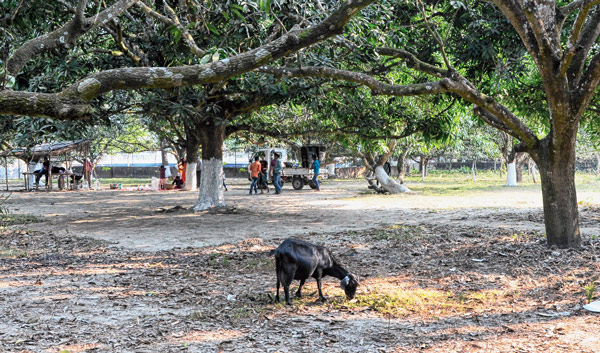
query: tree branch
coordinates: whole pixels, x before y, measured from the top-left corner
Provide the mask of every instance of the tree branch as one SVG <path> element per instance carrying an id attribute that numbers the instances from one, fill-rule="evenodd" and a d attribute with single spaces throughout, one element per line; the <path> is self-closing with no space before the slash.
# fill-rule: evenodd
<path id="1" fill-rule="evenodd" d="M 592 7 L 596 5 L 595 3 L 600 3 L 600 0 L 592 0 L 594 1 L 584 2 L 581 5 L 580 10 L 574 23 L 573 24 L 572 31 L 567 43 L 565 52 L 563 53 L 563 57 L 561 61 L 559 71 L 561 76 L 566 75 L 570 65 L 572 59 L 577 51 L 578 45 L 577 45 L 580 40 L 580 36 L 587 17 Z M 596 24 L 599 28 L 600 25 Z"/>
<path id="2" fill-rule="evenodd" d="M 591 101 L 600 82 L 600 53 L 596 53 L 592 58 L 587 68 L 583 74 L 581 80 L 579 92 L 579 95 L 574 99 L 575 101 L 572 106 L 578 109 L 575 113 L 574 111 L 575 116 L 581 116 L 589 103 Z"/>
<path id="3" fill-rule="evenodd" d="M 401 49 L 391 48 L 381 48 L 376 50 L 377 53 L 384 56 L 390 56 L 394 58 L 401 58 L 405 62 L 412 68 L 419 71 L 438 77 L 446 77 L 450 75 L 450 71 L 446 70 L 422 61 L 418 59 L 415 55 L 407 51 Z"/>
<path id="4" fill-rule="evenodd" d="M 387 145 L 388 149 L 383 155 L 381 155 L 375 167 L 378 166 L 383 166 L 388 160 L 392 155 L 394 153 L 397 142 L 396 139 L 393 139 L 389 141 Z"/>
<path id="5" fill-rule="evenodd" d="M 31 58 L 35 56 L 41 55 L 59 47 L 68 47 L 74 43 L 79 37 L 125 12 L 129 8 L 135 4 L 138 0 L 120 0 L 108 8 L 97 15 L 90 18 L 83 18 L 83 11 L 87 2 L 83 0 L 78 3 L 74 18 L 56 30 L 52 32 L 28 41 L 15 51 L 11 57 L 7 60 L 6 67 L 8 72 L 14 75 L 18 74 Z"/>
<path id="6" fill-rule="evenodd" d="M 479 107 L 475 105 L 473 112 L 479 117 L 487 124 L 518 139 L 518 136 L 508 128 L 505 124 L 490 113 Z"/>
<path id="7" fill-rule="evenodd" d="M 400 96 L 407 96 L 426 95 L 447 92 L 449 91 L 442 86 L 442 81 L 408 85 L 404 86 L 389 84 L 380 81 L 374 77 L 367 74 L 346 70 L 337 69 L 325 67 L 303 67 L 302 69 L 296 68 L 278 68 L 265 66 L 257 69 L 257 72 L 267 73 L 279 77 L 320 77 L 353 82 L 369 87 L 374 94 L 378 94 Z"/>
<path id="8" fill-rule="evenodd" d="M 183 40 L 193 54 L 200 58 L 206 54 L 206 51 L 200 49 L 186 27 L 181 22 L 177 16 L 174 10 L 165 2 L 163 3 L 165 10 L 169 13 L 169 17 L 160 14 L 155 11 L 142 2 L 141 1 L 136 4 L 148 15 L 168 25 L 171 25 L 176 27 L 181 31 Z"/>
<path id="9" fill-rule="evenodd" d="M 80 0 L 77 5 L 75 12 L 75 15 L 73 20 L 75 24 L 79 27 L 83 27 L 85 24 L 85 11 L 87 4 L 87 0 Z"/>
<path id="10" fill-rule="evenodd" d="M 276 76 L 295 77 L 321 77 L 354 82 L 368 87 L 376 94 L 399 96 L 409 96 L 428 95 L 449 92 L 457 94 L 465 100 L 478 106 L 492 114 L 508 128 L 518 135 L 519 139 L 526 142 L 532 147 L 539 142 L 537 136 L 506 107 L 497 102 L 492 98 L 481 93 L 465 78 L 453 72 L 453 78 L 444 78 L 439 81 L 408 85 L 396 85 L 384 83 L 367 74 L 344 70 L 323 67 L 285 68 L 261 67 L 256 71 L 272 74 Z"/>
<path id="11" fill-rule="evenodd" d="M 564 6 L 559 9 L 559 14 L 560 12 L 561 17 L 566 19 L 570 14 L 578 9 L 578 8 L 583 7 L 590 5 L 592 6 L 600 4 L 600 0 L 576 0 Z"/>
<path id="12" fill-rule="evenodd" d="M 585 65 L 587 61 L 589 52 L 595 44 L 600 34 L 600 9 L 596 8 L 592 15 L 590 17 L 585 23 L 578 40 L 574 46 L 575 52 L 568 69 L 568 77 L 571 87 L 577 87 L 583 73 L 582 69 Z"/>

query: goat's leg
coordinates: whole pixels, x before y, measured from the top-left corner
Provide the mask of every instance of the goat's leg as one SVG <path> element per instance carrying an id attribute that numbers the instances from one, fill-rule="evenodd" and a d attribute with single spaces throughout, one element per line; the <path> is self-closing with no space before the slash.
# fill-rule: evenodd
<path id="1" fill-rule="evenodd" d="M 317 277 L 316 280 L 317 281 L 319 297 L 322 302 L 325 302 L 326 300 L 327 299 L 323 296 L 322 289 L 321 277 Z"/>
<path id="2" fill-rule="evenodd" d="M 280 285 L 279 272 L 277 275 L 277 282 L 276 289 L 277 287 L 276 295 L 275 299 L 276 303 L 279 303 L 280 299 Z"/>
<path id="3" fill-rule="evenodd" d="M 292 304 L 290 298 L 289 292 L 290 286 L 294 278 L 296 270 L 295 264 L 288 262 L 284 261 L 281 265 L 280 277 L 284 290 L 285 298 L 287 306 Z"/>
<path id="4" fill-rule="evenodd" d="M 301 291 L 302 287 L 305 283 L 305 279 L 302 279 L 300 282 L 300 283 L 295 295 L 296 295 L 297 298 L 301 298 L 302 294 L 301 296 Z"/>
<path id="5" fill-rule="evenodd" d="M 293 277 L 289 277 L 289 276 L 284 279 L 282 279 L 285 297 L 285 300 L 287 305 L 292 305 L 289 292 L 291 283 L 293 279 Z"/>
<path id="6" fill-rule="evenodd" d="M 276 257 L 276 266 L 277 288 L 276 295 L 275 300 L 276 298 L 276 303 L 279 303 L 280 299 L 279 291 L 280 289 L 280 284 L 281 266 L 279 257 Z"/>

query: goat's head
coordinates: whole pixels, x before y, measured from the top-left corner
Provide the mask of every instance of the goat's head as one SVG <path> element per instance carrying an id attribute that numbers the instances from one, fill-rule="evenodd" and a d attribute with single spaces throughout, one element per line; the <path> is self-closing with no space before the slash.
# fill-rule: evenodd
<path id="1" fill-rule="evenodd" d="M 348 275 L 344 277 L 340 283 L 341 288 L 345 291 L 345 293 L 348 298 L 349 299 L 353 299 L 355 295 L 356 291 L 357 288 L 359 284 L 359 277 L 353 274 L 348 274 Z"/>

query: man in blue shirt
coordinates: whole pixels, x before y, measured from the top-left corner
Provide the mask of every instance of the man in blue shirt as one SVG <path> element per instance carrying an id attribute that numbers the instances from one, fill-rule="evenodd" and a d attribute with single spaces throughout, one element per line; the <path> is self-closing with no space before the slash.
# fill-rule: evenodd
<path id="1" fill-rule="evenodd" d="M 320 171 L 320 165 L 319 160 L 318 160 L 316 155 L 314 154 L 312 155 L 313 163 L 313 168 L 314 174 L 312 180 L 315 185 L 316 185 L 316 190 L 314 191 L 320 191 L 320 185 L 318 180 L 318 176 Z"/>
<path id="2" fill-rule="evenodd" d="M 278 158 L 280 157 L 278 153 L 274 153 L 274 161 L 275 161 L 273 169 L 273 183 L 275 187 L 276 191 L 275 194 L 280 194 L 282 189 L 281 188 L 281 180 L 282 164 L 280 159 Z"/>

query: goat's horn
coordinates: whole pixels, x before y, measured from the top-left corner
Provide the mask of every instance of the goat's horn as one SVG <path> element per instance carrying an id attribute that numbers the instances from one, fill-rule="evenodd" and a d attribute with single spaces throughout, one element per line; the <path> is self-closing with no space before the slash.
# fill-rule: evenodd
<path id="1" fill-rule="evenodd" d="M 345 289 L 348 284 L 349 284 L 350 280 L 349 276 L 345 276 L 340 283 L 341 288 L 344 289 Z"/>

